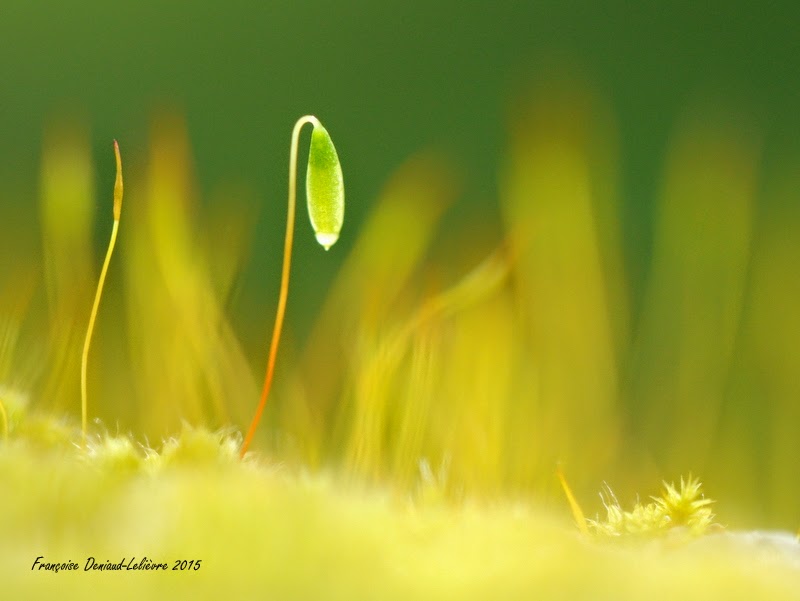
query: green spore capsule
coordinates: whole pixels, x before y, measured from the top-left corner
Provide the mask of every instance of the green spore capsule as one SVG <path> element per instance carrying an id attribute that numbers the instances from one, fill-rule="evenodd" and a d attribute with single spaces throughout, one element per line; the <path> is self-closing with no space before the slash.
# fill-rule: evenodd
<path id="1" fill-rule="evenodd" d="M 308 209 L 310 219 L 317 240 L 327 251 L 338 239 L 344 216 L 344 190 L 342 170 L 337 153 L 330 136 L 326 129 L 317 121 L 313 123 L 313 129 L 309 153 L 306 186 Z"/>

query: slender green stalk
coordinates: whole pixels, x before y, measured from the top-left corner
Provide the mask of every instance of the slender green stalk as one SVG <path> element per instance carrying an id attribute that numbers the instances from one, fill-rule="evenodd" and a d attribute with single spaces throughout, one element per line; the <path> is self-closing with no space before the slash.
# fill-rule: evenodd
<path id="1" fill-rule="evenodd" d="M 114 221 L 110 241 L 102 268 L 90 316 L 83 348 L 81 368 L 82 434 L 82 440 L 85 447 L 87 432 L 87 368 L 90 345 L 100 301 L 110 261 L 116 242 L 120 220 L 123 191 L 122 168 L 118 143 L 115 139 L 114 146 L 116 165 L 116 176 L 114 190 L 114 198 L 113 211 Z"/>
<path id="2" fill-rule="evenodd" d="M 304 125 L 312 123 L 313 131 L 306 182 L 309 214 L 318 242 L 327 250 L 336 242 L 343 219 L 344 209 L 344 192 L 340 164 L 329 135 L 316 117 L 307 115 L 300 118 L 293 128 L 290 151 L 287 220 L 280 291 L 265 377 L 260 399 L 240 452 L 242 459 L 248 450 L 263 412 L 272 383 L 277 352 L 283 324 L 288 294 L 296 205 L 297 157 L 300 133 Z"/>
<path id="3" fill-rule="evenodd" d="M 566 480 L 560 465 L 556 467 L 556 473 L 571 509 L 575 523 L 581 533 L 582 534 L 587 537 L 590 535 L 586 519 L 582 510 Z"/>
<path id="4" fill-rule="evenodd" d="M 293 129 L 290 150 L 287 224 L 285 236 L 282 275 L 276 317 L 273 330 L 265 378 L 259 403 L 241 449 L 240 456 L 244 457 L 250 445 L 256 429 L 261 418 L 272 383 L 277 352 L 281 334 L 288 294 L 295 217 L 296 199 L 297 158 L 300 131 L 305 124 L 310 123 L 316 126 L 320 123 L 314 116 L 304 116 L 297 121 Z"/>

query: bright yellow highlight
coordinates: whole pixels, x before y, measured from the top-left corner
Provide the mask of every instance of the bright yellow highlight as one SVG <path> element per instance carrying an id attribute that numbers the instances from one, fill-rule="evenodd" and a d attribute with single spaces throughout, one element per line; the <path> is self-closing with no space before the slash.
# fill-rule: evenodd
<path id="1" fill-rule="evenodd" d="M 2 420 L 2 428 L 3 436 L 4 440 L 8 441 L 9 432 L 9 428 L 8 415 L 4 404 L 1 398 L 0 400 L 0 417 Z"/>
<path id="2" fill-rule="evenodd" d="M 113 211 L 114 219 L 110 241 L 102 268 L 91 313 L 84 343 L 81 364 L 81 385 L 82 435 L 84 447 L 86 443 L 87 427 L 87 368 L 89 351 L 97 314 L 110 260 L 115 246 L 119 224 L 123 192 L 122 167 L 118 143 L 115 139 L 114 146 L 116 165 L 116 175 L 114 191 L 114 200 Z"/>
<path id="3" fill-rule="evenodd" d="M 472 503 L 460 505 L 409 501 L 378 490 L 352 490 L 329 474 L 296 475 L 239 461 L 232 441 L 205 431 L 186 431 L 144 457 L 135 455 L 137 446 L 117 437 L 90 442 L 92 454 L 43 453 L 12 445 L 0 459 L 0 481 L 25 499 L 24 504 L 14 495 L 0 495 L 0 526 L 7 535 L 6 558 L 17 558 L 14 568 L 1 569 L 7 598 L 106 599 L 144 599 L 166 590 L 165 577 L 182 575 L 169 581 L 169 596 L 183 598 L 247 597 L 254 590 L 265 590 L 282 599 L 409 600 L 562 599 L 671 600 L 680 599 L 797 599 L 797 571 L 791 552 L 764 541 L 722 535 L 704 537 L 673 547 L 668 540 L 648 542 L 648 546 L 587 544 L 559 514 L 534 505 L 500 502 L 487 507 Z M 170 562 L 168 573 L 124 571 L 106 575 L 82 572 L 88 555 L 115 562 L 132 555 L 119 544 L 147 546 L 148 559 Z M 73 560 L 81 565 L 77 573 L 67 574 L 29 570 L 38 555 L 46 562 Z M 175 560 L 203 559 L 200 571 L 180 574 L 171 572 Z M 259 567 L 243 572 L 240 566 L 255 559 Z M 309 578 L 309 568 L 325 578 Z M 109 521 L 109 516 L 125 516 L 125 520 Z M 65 493 L 54 499 L 54 488 Z"/>

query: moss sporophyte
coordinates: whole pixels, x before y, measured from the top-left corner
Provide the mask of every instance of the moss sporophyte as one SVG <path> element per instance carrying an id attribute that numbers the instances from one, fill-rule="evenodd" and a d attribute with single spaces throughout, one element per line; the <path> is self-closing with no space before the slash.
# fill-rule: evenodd
<path id="1" fill-rule="evenodd" d="M 123 194 L 123 184 L 121 159 L 118 142 L 114 139 L 114 148 L 116 163 L 116 174 L 113 198 L 113 222 L 112 231 L 106 255 L 101 271 L 89 320 L 82 353 L 81 366 L 81 395 L 82 439 L 83 446 L 86 447 L 87 425 L 87 369 L 89 349 L 99 306 L 110 261 L 116 242 L 120 219 Z"/>
<path id="2" fill-rule="evenodd" d="M 317 241 L 327 250 L 338 240 L 344 217 L 344 189 L 342 172 L 338 156 L 330 136 L 316 117 L 308 115 L 300 118 L 296 123 L 292 133 L 290 153 L 287 220 L 280 292 L 265 378 L 259 403 L 241 448 L 240 457 L 244 457 L 251 443 L 265 406 L 272 382 L 288 294 L 296 201 L 297 157 L 300 132 L 305 124 L 313 125 L 306 180 L 307 208 Z"/>
<path id="3" fill-rule="evenodd" d="M 307 207 L 311 224 L 318 242 L 327 251 L 338 239 L 344 219 L 344 189 L 342 171 L 337 152 L 329 134 L 316 117 L 307 115 L 300 118 L 293 128 L 290 151 L 287 220 L 279 298 L 264 382 L 260 399 L 240 451 L 240 457 L 244 457 L 251 443 L 265 406 L 272 382 L 287 301 L 291 262 L 296 201 L 297 159 L 300 132 L 307 123 L 313 127 L 308 160 L 306 183 Z M 86 447 L 88 413 L 87 388 L 87 373 L 88 357 L 94 328 L 108 268 L 118 234 L 123 193 L 122 164 L 118 145 L 115 139 L 116 174 L 113 210 L 114 221 L 106 255 L 101 271 L 88 323 L 81 359 L 81 407 L 82 445 Z M 0 404 L 0 419 L 5 437 L 7 437 L 8 423 L 5 407 Z"/>

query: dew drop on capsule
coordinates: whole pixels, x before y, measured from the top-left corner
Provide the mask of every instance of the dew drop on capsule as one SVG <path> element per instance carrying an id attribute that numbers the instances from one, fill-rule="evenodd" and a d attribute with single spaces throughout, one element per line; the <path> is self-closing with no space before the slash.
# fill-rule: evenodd
<path id="1" fill-rule="evenodd" d="M 308 209 L 311 223 L 318 241 L 327 251 L 338 239 L 344 216 L 344 188 L 342 171 L 338 156 L 330 136 L 325 128 L 317 122 L 313 129 L 309 153 L 306 186 Z"/>

